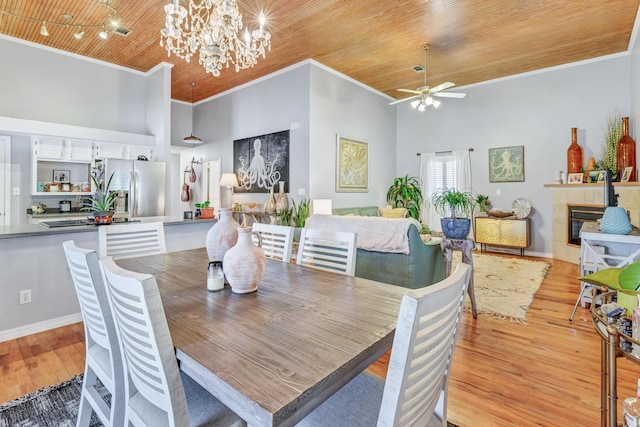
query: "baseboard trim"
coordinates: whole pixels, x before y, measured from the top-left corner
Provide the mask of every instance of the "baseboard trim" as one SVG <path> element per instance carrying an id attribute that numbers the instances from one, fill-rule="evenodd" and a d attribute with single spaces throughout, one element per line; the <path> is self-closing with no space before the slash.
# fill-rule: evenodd
<path id="1" fill-rule="evenodd" d="M 35 323 L 8 330 L 0 331 L 0 342 L 2 342 L 53 329 L 82 321 L 82 316 L 81 312 L 61 317 Z"/>

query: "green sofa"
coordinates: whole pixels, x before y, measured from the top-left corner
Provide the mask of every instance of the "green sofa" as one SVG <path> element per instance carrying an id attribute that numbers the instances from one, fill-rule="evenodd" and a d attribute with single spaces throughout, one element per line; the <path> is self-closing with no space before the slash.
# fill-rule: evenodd
<path id="1" fill-rule="evenodd" d="M 445 278 L 445 267 L 444 260 L 440 246 L 441 238 L 434 238 L 425 244 L 420 237 L 418 228 L 414 225 L 410 225 L 408 235 L 410 254 L 381 252 L 357 248 L 355 276 L 414 289 L 434 284 Z M 377 216 L 378 208 L 374 206 L 368 207 L 333 209 L 333 215 L 346 215 Z"/>

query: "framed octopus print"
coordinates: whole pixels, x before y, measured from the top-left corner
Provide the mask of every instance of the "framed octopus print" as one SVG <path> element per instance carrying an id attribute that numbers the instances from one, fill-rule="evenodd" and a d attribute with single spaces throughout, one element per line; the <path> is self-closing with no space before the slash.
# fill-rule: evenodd
<path id="1" fill-rule="evenodd" d="M 237 177 L 240 186 L 234 188 L 236 193 L 264 193 L 269 192 L 271 188 L 276 187 L 279 181 L 285 181 L 285 193 L 289 193 L 289 165 L 290 131 L 286 130 L 278 132 L 241 139 L 234 141 L 233 171 Z"/>
<path id="2" fill-rule="evenodd" d="M 368 143 L 337 135 L 336 186 L 336 192 L 368 192 Z"/>
<path id="3" fill-rule="evenodd" d="M 489 148 L 489 182 L 524 182 L 524 146 L 511 146 L 511 147 Z"/>

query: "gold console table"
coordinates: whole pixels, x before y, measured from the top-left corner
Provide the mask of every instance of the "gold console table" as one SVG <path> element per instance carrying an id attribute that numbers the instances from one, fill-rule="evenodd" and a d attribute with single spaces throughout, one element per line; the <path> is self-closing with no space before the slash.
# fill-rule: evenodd
<path id="1" fill-rule="evenodd" d="M 474 236 L 475 242 L 481 244 L 481 252 L 486 250 L 487 245 L 520 249 L 520 256 L 523 257 L 524 253 L 524 249 L 530 246 L 530 221 L 528 218 L 520 219 L 506 219 L 487 217 L 478 217 L 474 217 Z"/>

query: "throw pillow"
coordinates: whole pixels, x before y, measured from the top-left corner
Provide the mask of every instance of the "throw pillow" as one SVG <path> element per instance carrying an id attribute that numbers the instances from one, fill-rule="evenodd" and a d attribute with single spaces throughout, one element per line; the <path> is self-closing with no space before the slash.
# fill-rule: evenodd
<path id="1" fill-rule="evenodd" d="M 387 218 L 405 218 L 407 214 L 407 209 L 405 208 L 397 208 L 387 207 L 385 208 L 381 208 L 381 216 Z"/>

